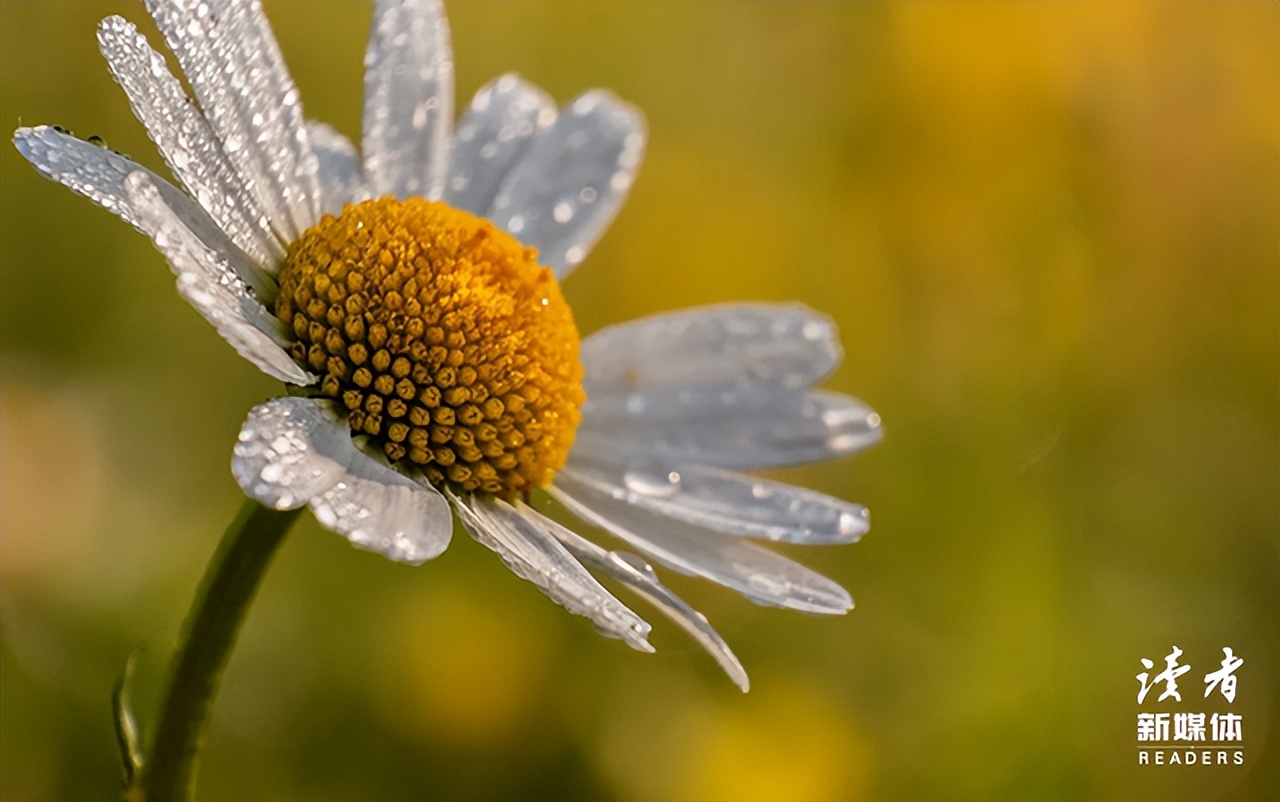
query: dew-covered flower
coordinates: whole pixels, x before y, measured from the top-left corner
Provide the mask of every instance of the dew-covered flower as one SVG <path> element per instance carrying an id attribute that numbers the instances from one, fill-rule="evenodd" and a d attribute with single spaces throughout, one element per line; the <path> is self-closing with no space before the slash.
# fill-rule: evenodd
<path id="1" fill-rule="evenodd" d="M 194 102 L 135 25 L 116 15 L 101 21 L 97 37 L 109 67 L 182 189 L 120 154 L 47 126 L 18 129 L 14 144 L 41 172 L 110 210 L 151 238 L 177 277 L 178 290 L 244 358 L 291 388 L 250 411 L 234 450 L 232 472 L 247 496 L 277 510 L 309 506 L 322 524 L 363 548 L 415 565 L 439 555 L 450 541 L 454 517 L 517 574 L 605 633 L 647 652 L 649 625 L 597 583 L 588 566 L 631 588 L 694 635 L 744 690 L 748 680 L 739 662 L 706 620 L 663 586 L 646 560 L 724 585 L 761 604 L 817 613 L 843 613 L 853 606 L 847 592 L 831 581 L 752 541 L 832 545 L 857 540 L 869 526 L 864 507 L 738 472 L 833 458 L 862 449 L 879 439 L 879 418 L 858 400 L 812 388 L 839 363 L 840 349 L 831 320 L 799 305 L 731 304 L 662 314 L 604 329 L 582 341 L 558 285 L 585 257 L 625 199 L 641 161 L 646 134 L 641 113 L 604 90 L 590 90 L 562 107 L 514 74 L 485 85 L 453 126 L 453 64 L 447 23 L 440 2 L 377 1 L 365 62 L 363 124 L 360 151 L 334 129 L 308 119 L 258 1 L 147 0 L 146 5 L 195 94 Z M 540 491 L 645 557 L 601 547 L 538 512 L 527 502 Z"/>

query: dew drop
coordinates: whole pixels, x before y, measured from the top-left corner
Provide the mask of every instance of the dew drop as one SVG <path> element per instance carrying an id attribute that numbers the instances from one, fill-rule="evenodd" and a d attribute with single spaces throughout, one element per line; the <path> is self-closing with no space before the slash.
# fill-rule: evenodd
<path id="1" fill-rule="evenodd" d="M 628 490 L 637 494 L 653 498 L 666 498 L 675 494 L 678 490 L 680 477 L 677 472 L 663 473 L 654 473 L 649 471 L 636 469 L 627 471 L 624 475 L 624 483 Z"/>
<path id="2" fill-rule="evenodd" d="M 625 171 L 619 170 L 612 175 L 610 179 L 610 188 L 617 192 L 622 192 L 629 188 L 632 181 L 632 177 L 630 173 Z"/>

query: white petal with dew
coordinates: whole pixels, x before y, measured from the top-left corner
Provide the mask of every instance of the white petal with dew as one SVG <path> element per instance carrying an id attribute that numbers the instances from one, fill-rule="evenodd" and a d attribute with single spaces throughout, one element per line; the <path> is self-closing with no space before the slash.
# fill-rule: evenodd
<path id="1" fill-rule="evenodd" d="M 451 538 L 452 518 L 448 504 L 436 489 L 414 481 L 359 450 L 352 441 L 350 430 L 326 400 L 286 397 L 269 400 L 252 409 L 241 431 L 232 460 L 232 473 L 246 494 L 264 504 L 279 509 L 293 509 L 308 503 L 322 525 L 347 537 L 356 546 L 407 564 L 417 565 L 443 553 Z"/>
<path id="2" fill-rule="evenodd" d="M 472 496 L 461 497 L 446 490 L 466 530 L 478 541 L 495 552 L 513 573 L 532 582 L 550 598 L 571 612 L 589 618 L 601 634 L 623 640 L 634 649 L 647 652 L 654 651 L 647 641 L 650 626 L 603 588 L 563 545 L 531 516 L 500 499 L 483 499 Z"/>
<path id="3" fill-rule="evenodd" d="M 304 127 L 300 97 L 258 1 L 210 3 L 205 0 L 145 0 L 146 6 L 180 65 L 224 151 L 244 185 L 267 215 L 276 234 L 283 242 L 290 242 L 317 221 L 324 204 L 318 173 L 320 168 Z"/>
<path id="4" fill-rule="evenodd" d="M 129 202 L 137 217 L 139 226 L 150 235 L 155 245 L 166 258 L 177 279 L 177 289 L 238 353 L 268 374 L 284 382 L 302 385 L 311 383 L 316 378 L 297 365 L 282 346 L 287 342 L 279 323 L 248 290 L 228 265 L 222 255 L 209 248 L 162 196 L 152 176 L 138 170 L 124 180 Z"/>
<path id="5" fill-rule="evenodd" d="M 354 146 L 347 138 L 327 124 L 309 121 L 307 125 L 308 134 L 319 163 L 320 179 L 324 191 L 325 205 L 321 213 L 338 215 L 345 204 L 365 199 L 365 193 L 359 161 L 359 155 Z"/>
<path id="6" fill-rule="evenodd" d="M 487 216 L 526 245 L 539 249 L 541 263 L 552 267 L 561 280 L 580 263 L 614 217 L 629 192 L 643 157 L 646 136 L 643 114 L 604 90 L 591 90 L 566 105 L 548 132 L 538 137 L 502 183 Z"/>
<path id="7" fill-rule="evenodd" d="M 557 117 L 556 105 L 547 94 L 513 74 L 506 74 L 482 87 L 457 125 L 451 144 L 448 178 L 444 198 L 451 205 L 479 215 L 486 213 L 502 181 L 527 150 L 534 139 L 548 129 Z"/>
<path id="8" fill-rule="evenodd" d="M 453 90 L 453 64 L 449 29 L 442 4 L 436 0 L 379 0 L 375 5 L 371 32 L 365 58 L 363 132 L 362 146 L 365 180 L 373 197 L 390 194 L 402 199 L 416 196 L 439 200 L 443 193 L 448 154 L 448 134 L 452 118 Z"/>
<path id="9" fill-rule="evenodd" d="M 282 244 L 275 236 L 265 215 L 241 183 L 204 116 L 189 99 L 177 78 L 170 73 L 163 57 L 149 46 L 145 38 L 133 24 L 116 15 L 101 21 L 98 30 L 99 47 L 115 79 L 125 91 L 135 115 L 143 125 L 173 173 L 235 243 L 264 267 L 275 264 L 284 254 Z"/>
<path id="10" fill-rule="evenodd" d="M 15 131 L 13 141 L 17 150 L 45 177 L 60 183 L 113 213 L 145 234 L 129 201 L 124 186 L 125 179 L 133 172 L 146 172 L 168 200 L 177 202 L 177 196 L 186 196 L 166 181 L 130 159 L 57 130 L 50 126 L 43 125 L 32 128 L 20 128 Z"/>
<path id="11" fill-rule="evenodd" d="M 834 370 L 842 355 L 833 320 L 802 305 L 760 304 L 724 304 L 663 313 L 603 329 L 582 341 L 581 360 L 585 371 L 584 388 L 594 405 L 652 414 L 686 410 L 700 404 L 714 407 L 740 396 L 744 403 L 762 390 L 805 390 Z"/>
<path id="12" fill-rule="evenodd" d="M 618 500 L 699 527 L 730 535 L 809 545 L 843 544 L 856 542 L 871 526 L 867 508 L 796 486 L 701 465 L 686 465 L 677 469 L 660 462 L 641 460 L 624 467 L 610 466 L 574 454 L 566 467 L 577 479 Z"/>
<path id="13" fill-rule="evenodd" d="M 229 30 L 238 31 L 242 54 L 248 57 L 252 72 L 246 84 L 247 91 L 263 93 L 251 103 L 250 123 L 256 126 L 260 113 L 267 125 L 258 131 L 258 142 L 268 146 L 268 155 L 280 159 L 277 163 L 283 175 L 284 196 L 296 226 L 304 231 L 318 221 L 326 204 L 319 176 L 318 160 L 310 144 L 299 91 L 287 67 L 282 53 L 259 0 L 244 0 L 229 9 Z M 271 122 L 273 113 L 279 113 L 279 122 Z"/>
<path id="14" fill-rule="evenodd" d="M 817 391 L 806 393 L 761 393 L 754 396 L 730 395 L 719 405 L 704 404 L 704 399 L 695 399 L 687 411 L 670 404 L 661 416 L 643 409 L 633 412 L 624 407 L 607 407 L 587 401 L 572 452 L 607 464 L 625 466 L 639 460 L 655 460 L 677 467 L 694 464 L 743 469 L 756 469 L 793 465 L 832 459 L 858 452 L 878 442 L 882 435 L 879 416 L 858 399 L 836 393 Z"/>
<path id="15" fill-rule="evenodd" d="M 351 436 L 350 429 L 335 416 L 328 404 L 296 397 L 283 397 L 269 400 L 251 409 L 241 429 L 233 452 L 232 474 L 246 495 L 271 508 L 281 510 L 294 509 L 306 505 L 312 498 L 333 487 L 345 473 Z"/>
<path id="16" fill-rule="evenodd" d="M 324 526 L 346 537 L 354 545 L 406 564 L 418 565 L 437 556 L 446 549 L 452 535 L 452 518 L 448 504 L 440 493 L 424 481 L 414 481 L 353 447 L 353 454 L 346 473 L 334 487 L 311 500 L 310 505 L 318 521 Z"/>
<path id="17" fill-rule="evenodd" d="M 782 556 L 742 539 L 719 534 L 660 516 L 618 500 L 578 479 L 569 470 L 562 470 L 549 492 L 577 516 L 627 542 L 652 559 L 676 571 L 705 578 L 736 591 L 757 604 L 781 607 L 819 614 L 843 614 L 854 606 L 847 592 L 834 582 Z"/>
<path id="18" fill-rule="evenodd" d="M 643 559 L 630 553 L 607 550 L 542 515 L 518 500 L 516 506 L 520 513 L 553 536 L 581 562 L 606 573 L 638 593 L 698 641 L 711 655 L 736 685 L 745 692 L 749 689 L 749 679 L 740 662 L 726 643 L 710 625 L 705 616 L 695 610 L 664 586 L 650 565 Z"/>
<path id="19" fill-rule="evenodd" d="M 142 174 L 148 177 L 165 203 L 207 248 L 215 252 L 240 280 L 261 294 L 274 292 L 274 280 L 260 270 L 250 257 L 238 248 L 196 202 L 164 179 L 129 159 L 106 148 L 83 141 L 48 126 L 21 128 L 14 133 L 14 142 L 19 152 L 45 176 L 64 185 L 117 215 L 149 237 L 152 232 L 140 221 L 124 184 L 131 174 Z"/>

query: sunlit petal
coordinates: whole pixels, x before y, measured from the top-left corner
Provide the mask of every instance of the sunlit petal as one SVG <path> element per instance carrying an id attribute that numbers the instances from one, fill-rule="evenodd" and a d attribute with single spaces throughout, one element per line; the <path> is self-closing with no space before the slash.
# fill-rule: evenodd
<path id="1" fill-rule="evenodd" d="M 566 106 L 549 130 L 538 137 L 501 185 L 487 216 L 522 242 L 539 250 L 542 263 L 551 266 L 561 280 L 582 261 L 611 221 L 630 191 L 642 159 L 646 138 L 643 114 L 604 90 L 592 90 L 580 96 Z"/>
<path id="2" fill-rule="evenodd" d="M 660 516 L 618 500 L 563 472 L 549 492 L 578 517 L 604 529 L 658 562 L 680 572 L 705 578 L 741 593 L 755 603 L 823 614 L 843 614 L 854 606 L 847 592 L 834 582 L 780 555 L 738 538 L 718 534 Z"/>
<path id="3" fill-rule="evenodd" d="M 305 130 L 299 94 L 285 64 L 258 0 L 210 5 L 202 0 L 144 0 L 181 67 L 227 157 L 246 187 L 267 215 L 281 241 L 290 242 L 317 220 L 324 205 L 319 178 L 319 165 Z"/>
<path id="4" fill-rule="evenodd" d="M 604 572 L 626 585 L 647 600 L 698 641 L 712 656 L 735 684 L 745 692 L 749 689 L 749 679 L 742 665 L 727 644 L 710 625 L 705 616 L 695 610 L 663 585 L 650 565 L 642 559 L 630 553 L 606 550 L 546 517 L 521 502 L 517 502 L 517 509 L 526 517 L 554 536 L 581 562 Z"/>
<path id="5" fill-rule="evenodd" d="M 308 503 L 322 525 L 347 537 L 355 545 L 407 564 L 419 564 L 443 553 L 450 540 L 453 521 L 448 504 L 436 489 L 414 481 L 365 454 L 354 446 L 349 429 L 326 401 L 285 396 L 262 403 L 251 411 L 238 438 L 232 463 L 233 475 L 247 495 L 275 509 L 293 509 Z"/>
<path id="6" fill-rule="evenodd" d="M 495 552 L 515 574 L 532 582 L 550 598 L 571 612 L 589 618 L 602 634 L 622 639 L 634 649 L 649 652 L 654 651 L 647 641 L 650 626 L 603 588 L 582 566 L 575 557 L 532 516 L 499 499 L 450 494 L 454 507 L 468 532 L 478 541 Z"/>
<path id="7" fill-rule="evenodd" d="M 796 486 L 701 465 L 687 465 L 676 469 L 659 462 L 643 460 L 621 468 L 572 457 L 566 469 L 577 479 L 614 498 L 690 524 L 726 534 L 809 545 L 826 545 L 856 542 L 871 526 L 867 508 Z"/>
<path id="8" fill-rule="evenodd" d="M 374 18 L 365 58 L 363 135 L 364 177 L 373 198 L 389 194 L 401 199 L 416 196 L 437 199 L 443 194 L 448 154 L 448 133 L 452 118 L 453 92 L 453 65 L 449 29 L 442 4 L 436 0 L 378 0 L 374 7 Z"/>
<path id="9" fill-rule="evenodd" d="M 445 200 L 452 205 L 479 215 L 487 212 L 502 181 L 519 161 L 535 138 L 547 130 L 557 117 L 556 105 L 545 93 L 513 74 L 507 74 L 482 87 L 459 122 L 453 136 Z"/>

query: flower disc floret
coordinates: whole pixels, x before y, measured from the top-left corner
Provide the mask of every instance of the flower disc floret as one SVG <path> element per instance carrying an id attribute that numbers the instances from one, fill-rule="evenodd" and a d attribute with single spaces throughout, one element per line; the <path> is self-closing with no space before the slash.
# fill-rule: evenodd
<path id="1" fill-rule="evenodd" d="M 418 465 L 433 486 L 487 492 L 507 499 L 550 482 L 569 455 L 584 399 L 577 328 L 551 269 L 537 264 L 537 254 L 485 220 L 437 201 L 386 198 L 347 205 L 338 216 L 327 215 L 289 246 L 274 311 L 296 336 L 290 353 L 298 363 L 322 376 L 317 388 L 344 409 L 353 434 L 364 436 L 393 463 Z"/>

